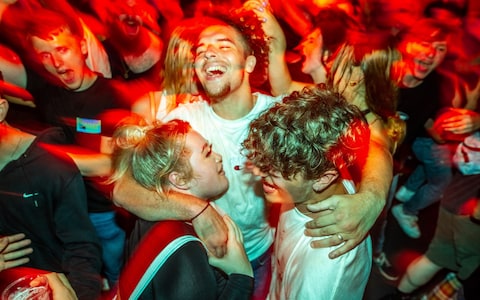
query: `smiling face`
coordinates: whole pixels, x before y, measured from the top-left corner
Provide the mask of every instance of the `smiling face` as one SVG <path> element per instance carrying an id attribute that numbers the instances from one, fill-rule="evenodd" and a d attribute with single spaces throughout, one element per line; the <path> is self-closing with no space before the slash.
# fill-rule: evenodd
<path id="1" fill-rule="evenodd" d="M 240 34 L 234 28 L 224 25 L 215 25 L 206 28 L 200 35 L 197 45 L 195 61 L 195 71 L 200 82 L 207 96 L 214 102 L 221 100 L 242 87 L 249 86 L 248 77 L 248 73 L 252 72 L 255 65 L 255 57 L 246 53 L 245 45 L 242 43 L 243 39 Z"/>
<path id="2" fill-rule="evenodd" d="M 262 184 L 265 197 L 266 200 L 272 203 L 301 203 L 315 198 L 313 187 L 314 181 L 312 180 L 305 180 L 301 174 L 297 174 L 290 180 L 285 178 L 278 172 L 262 173 L 259 168 L 255 167 L 254 169 L 254 173 L 262 177 Z"/>
<path id="3" fill-rule="evenodd" d="M 222 160 L 222 156 L 212 150 L 212 145 L 207 142 L 200 134 L 195 131 L 190 131 L 186 136 L 185 146 L 190 155 L 189 160 L 193 173 L 193 177 L 189 183 L 189 190 L 191 194 L 203 199 L 210 199 L 218 196 L 224 193 L 228 188 L 228 182 L 223 169 Z"/>
<path id="4" fill-rule="evenodd" d="M 86 74 L 89 70 L 85 62 L 85 58 L 87 51 L 85 41 L 78 38 L 70 33 L 69 29 L 65 29 L 57 34 L 50 35 L 48 39 L 44 39 L 34 36 L 30 39 L 38 61 L 43 65 L 47 72 L 54 76 L 58 80 L 68 89 L 74 91 L 83 90 L 88 83 L 84 80 Z"/>
<path id="5" fill-rule="evenodd" d="M 405 59 L 404 60 L 407 74 L 408 74 L 418 80 L 423 80 L 437 67 L 442 63 L 446 55 L 447 47 L 447 41 L 432 41 L 434 42 L 412 40 L 405 43 L 403 50 Z"/>

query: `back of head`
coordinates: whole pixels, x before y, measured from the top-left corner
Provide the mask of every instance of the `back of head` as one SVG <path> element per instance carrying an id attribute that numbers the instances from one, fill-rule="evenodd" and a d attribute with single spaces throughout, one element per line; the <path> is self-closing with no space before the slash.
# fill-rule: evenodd
<path id="1" fill-rule="evenodd" d="M 401 59 L 400 53 L 393 46 L 392 36 L 388 32 L 382 31 L 363 32 L 357 31 L 351 31 L 345 44 L 341 47 L 337 53 L 330 73 L 328 79 L 329 84 L 333 86 L 333 89 L 339 91 L 339 81 L 342 80 L 350 85 L 350 88 L 365 89 L 361 93 L 369 110 L 381 117 L 385 122 L 389 117 L 395 115 L 397 102 L 398 80 L 395 70 L 396 63 Z M 359 67 L 363 76 L 362 80 L 355 81 L 351 81 L 352 71 L 353 67 Z M 352 101 L 352 99 L 346 99 Z"/>
<path id="2" fill-rule="evenodd" d="M 468 1 L 440 1 L 436 0 L 431 2 L 425 7 L 424 12 L 424 16 L 428 18 L 432 18 L 440 20 L 444 22 L 448 23 L 453 26 L 458 26 L 457 20 L 461 22 L 467 15 L 468 9 Z"/>
<path id="3" fill-rule="evenodd" d="M 354 19 L 347 14 L 344 10 L 336 7 L 325 7 L 320 10 L 314 18 L 313 23 L 314 28 L 319 28 L 322 33 L 324 51 L 328 51 L 333 54 L 347 39 L 350 30 L 357 30 L 357 25 Z"/>
<path id="4" fill-rule="evenodd" d="M 170 35 L 166 51 L 164 51 L 163 85 L 162 88 L 170 94 L 179 96 L 192 92 L 194 81 L 194 69 L 193 65 L 194 61 L 194 47 L 199 34 L 203 27 L 199 26 L 198 20 L 194 19 L 183 19 L 177 26 Z"/>
<path id="5" fill-rule="evenodd" d="M 130 120 L 117 128 L 113 137 L 114 142 L 113 165 L 114 171 L 109 181 L 114 182 L 121 178 L 126 174 L 130 174 L 143 187 L 157 192 L 163 194 L 167 191 L 169 179 L 168 175 L 175 170 L 184 175 L 186 180 L 191 179 L 192 173 L 191 167 L 186 154 L 185 144 L 186 136 L 192 129 L 186 121 L 175 120 L 165 123 L 158 123 L 153 125 L 134 124 L 142 122 L 131 122 Z"/>
<path id="6" fill-rule="evenodd" d="M 244 144 L 249 160 L 263 172 L 267 173 L 271 171 L 280 172 L 284 178 L 291 179 L 299 173 L 307 180 L 319 178 L 325 171 L 333 169 L 339 170 L 354 165 L 362 165 L 367 153 L 369 137 L 369 128 L 357 107 L 347 104 L 341 96 L 321 87 L 310 89 L 306 88 L 300 92 L 295 92 L 284 98 L 283 102 L 278 103 L 251 123 L 249 134 Z"/>

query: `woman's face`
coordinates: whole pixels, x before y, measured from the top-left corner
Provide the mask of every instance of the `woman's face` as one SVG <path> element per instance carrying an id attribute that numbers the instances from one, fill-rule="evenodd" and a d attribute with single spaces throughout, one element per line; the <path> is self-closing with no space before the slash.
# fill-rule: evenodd
<path id="1" fill-rule="evenodd" d="M 193 173 L 193 178 L 189 181 L 189 186 L 191 194 L 203 199 L 211 199 L 224 193 L 228 188 L 228 182 L 223 169 L 222 160 L 222 156 L 212 150 L 212 145 L 205 140 L 200 134 L 192 130 L 187 134 L 185 147 L 191 152 L 189 160 Z"/>
<path id="2" fill-rule="evenodd" d="M 344 72 L 338 70 L 333 74 L 334 84 L 337 91 L 344 97 L 346 101 L 352 104 L 357 105 L 361 110 L 366 109 L 365 104 L 365 94 L 364 75 L 360 67 L 361 66 L 351 66 L 346 68 Z"/>

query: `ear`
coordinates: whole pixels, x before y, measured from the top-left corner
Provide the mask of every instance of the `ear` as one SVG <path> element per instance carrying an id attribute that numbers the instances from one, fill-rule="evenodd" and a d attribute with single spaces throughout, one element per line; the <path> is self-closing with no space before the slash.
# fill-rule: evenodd
<path id="1" fill-rule="evenodd" d="M 252 55 L 249 55 L 248 57 L 247 55 L 245 67 L 246 72 L 251 73 L 252 73 L 255 67 L 256 63 L 256 57 Z"/>
<path id="2" fill-rule="evenodd" d="M 7 100 L 0 97 L 0 123 L 2 123 L 6 118 L 9 106 L 9 105 Z"/>
<path id="3" fill-rule="evenodd" d="M 175 187 L 181 190 L 187 190 L 190 188 L 189 183 L 184 177 L 183 174 L 182 174 L 178 172 L 171 172 L 168 177 L 169 178 L 169 182 Z"/>
<path id="4" fill-rule="evenodd" d="M 335 170 L 329 170 L 325 172 L 324 173 L 320 178 L 315 180 L 312 187 L 315 192 L 318 193 L 322 192 L 324 190 L 330 186 L 338 177 L 338 172 Z"/>

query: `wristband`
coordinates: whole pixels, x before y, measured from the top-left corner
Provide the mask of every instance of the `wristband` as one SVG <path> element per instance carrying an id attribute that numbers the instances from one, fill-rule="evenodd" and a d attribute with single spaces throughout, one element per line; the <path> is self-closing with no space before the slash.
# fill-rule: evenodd
<path id="1" fill-rule="evenodd" d="M 210 204 L 208 200 L 207 203 L 205 207 L 196 215 L 189 221 L 192 221 L 194 220 L 203 213 L 210 205 Z"/>
<path id="2" fill-rule="evenodd" d="M 470 221 L 477 225 L 480 225 L 480 220 L 476 218 L 472 215 L 470 215 Z"/>

